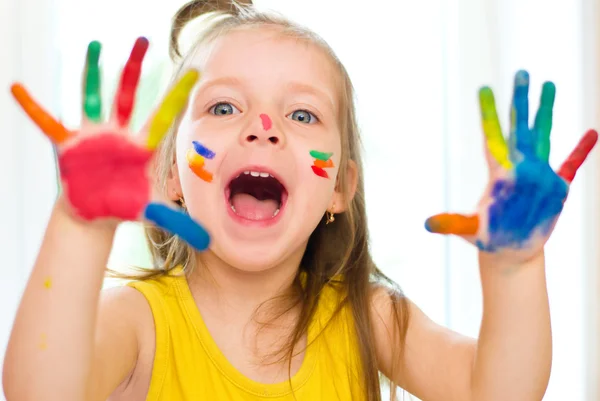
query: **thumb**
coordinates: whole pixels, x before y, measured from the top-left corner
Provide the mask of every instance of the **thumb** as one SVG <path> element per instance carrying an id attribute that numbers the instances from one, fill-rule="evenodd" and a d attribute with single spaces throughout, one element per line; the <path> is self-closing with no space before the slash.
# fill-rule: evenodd
<path id="1" fill-rule="evenodd" d="M 468 215 L 444 213 L 433 216 L 427 219 L 425 223 L 425 227 L 429 232 L 434 233 L 448 235 L 469 236 L 473 236 L 477 234 L 479 226 L 479 217 L 475 215 L 466 216 Z"/>

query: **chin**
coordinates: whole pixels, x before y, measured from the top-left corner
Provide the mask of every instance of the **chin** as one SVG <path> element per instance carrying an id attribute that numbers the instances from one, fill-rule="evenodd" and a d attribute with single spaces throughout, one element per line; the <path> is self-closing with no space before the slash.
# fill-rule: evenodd
<path id="1" fill-rule="evenodd" d="M 220 243 L 214 244 L 212 251 L 214 255 L 228 265 L 240 271 L 253 273 L 267 271 L 281 266 L 292 257 L 297 252 L 289 251 L 291 247 L 287 246 L 288 252 L 284 252 L 286 248 L 277 247 L 267 244 L 253 243 L 255 244 L 234 242 L 233 241 L 227 245 Z M 300 253 L 300 258 L 303 253 L 306 245 L 301 248 L 295 250 Z"/>

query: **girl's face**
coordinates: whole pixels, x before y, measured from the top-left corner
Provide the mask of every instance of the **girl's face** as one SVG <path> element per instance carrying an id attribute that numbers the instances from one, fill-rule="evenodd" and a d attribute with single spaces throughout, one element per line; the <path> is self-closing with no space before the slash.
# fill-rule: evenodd
<path id="1" fill-rule="evenodd" d="M 264 27 L 236 30 L 217 40 L 209 51 L 197 55 L 191 65 L 201 70 L 201 79 L 179 128 L 177 140 L 177 174 L 170 180 L 171 192 L 183 193 L 189 213 L 206 227 L 212 238 L 211 251 L 226 263 L 240 269 L 254 271 L 267 269 L 303 253 L 309 237 L 327 210 L 336 202 L 337 212 L 343 208 L 342 196 L 334 190 L 341 153 L 340 129 L 338 123 L 339 92 L 336 79 L 337 73 L 329 57 L 317 46 L 298 39 L 283 36 L 277 28 Z M 214 159 L 205 159 L 203 170 L 213 174 L 212 182 L 203 181 L 190 167 L 186 155 L 194 147 L 193 140 L 216 153 Z M 317 158 L 325 159 L 315 165 Z"/>

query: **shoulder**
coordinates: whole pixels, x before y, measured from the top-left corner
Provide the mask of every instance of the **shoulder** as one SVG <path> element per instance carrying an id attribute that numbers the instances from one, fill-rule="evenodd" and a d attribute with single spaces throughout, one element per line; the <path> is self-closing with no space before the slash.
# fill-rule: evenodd
<path id="1" fill-rule="evenodd" d="M 101 294 L 100 305 L 100 318 L 106 315 L 108 325 L 112 325 L 127 326 L 137 332 L 139 328 L 142 328 L 152 322 L 152 313 L 148 302 L 143 294 L 132 286 L 125 285 L 103 290 Z"/>
<path id="2" fill-rule="evenodd" d="M 431 319 L 419 308 L 401 293 L 386 287 L 373 287 L 371 295 L 371 314 L 377 358 L 379 368 L 387 377 L 391 378 L 401 387 L 423 399 L 438 399 L 442 394 L 465 393 L 462 384 L 466 383 L 476 350 L 476 340 L 463 336 L 438 324 Z"/>
<path id="3" fill-rule="evenodd" d="M 90 399 L 105 399 L 116 390 L 126 387 L 135 371 L 139 362 L 145 359 L 144 355 L 149 352 L 153 352 L 154 326 L 151 310 L 144 296 L 138 291 L 128 286 L 120 286 L 114 288 L 106 289 L 101 292 L 96 323 L 96 329 L 94 343 L 94 353 L 91 376 L 95 379 L 90 383 Z"/>

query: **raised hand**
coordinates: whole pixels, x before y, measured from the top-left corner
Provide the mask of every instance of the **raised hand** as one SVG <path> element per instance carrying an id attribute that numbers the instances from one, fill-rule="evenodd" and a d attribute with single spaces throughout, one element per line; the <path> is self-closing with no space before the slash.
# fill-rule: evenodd
<path id="1" fill-rule="evenodd" d="M 549 82 L 544 84 L 539 107 L 533 127 L 529 126 L 528 94 L 529 88 L 529 74 L 525 71 L 519 71 L 515 77 L 509 143 L 505 141 L 498 119 L 493 92 L 488 86 L 481 89 L 479 95 L 483 128 L 486 142 L 486 153 L 490 175 L 490 181 L 479 204 L 477 213 L 472 215 L 442 214 L 431 217 L 426 221 L 426 229 L 434 233 L 458 235 L 475 244 L 483 252 L 507 253 L 522 261 L 540 252 L 547 241 L 563 208 L 571 182 L 597 141 L 598 136 L 595 130 L 588 130 L 556 174 L 548 164 L 550 149 L 550 134 L 552 126 L 552 112 L 555 95 L 555 85 Z"/>
<path id="2" fill-rule="evenodd" d="M 61 181 L 64 188 L 65 197 L 74 213 L 83 220 L 112 219 L 119 221 L 132 221 L 145 219 L 180 237 L 196 249 L 203 250 L 208 247 L 209 239 L 207 232 L 184 212 L 169 207 L 153 189 L 154 175 L 152 161 L 156 148 L 177 116 L 181 113 L 199 76 L 198 71 L 190 70 L 174 85 L 149 123 L 147 132 L 133 136 L 128 127 L 135 102 L 135 96 L 141 73 L 143 60 L 148 48 L 148 40 L 139 37 L 123 70 L 112 113 L 108 121 L 103 122 L 103 111 L 100 89 L 100 71 L 99 62 L 101 46 L 98 42 L 89 43 L 83 87 L 83 119 L 80 130 L 70 131 L 38 105 L 21 84 L 14 84 L 11 89 L 14 97 L 28 115 L 58 148 Z"/>

